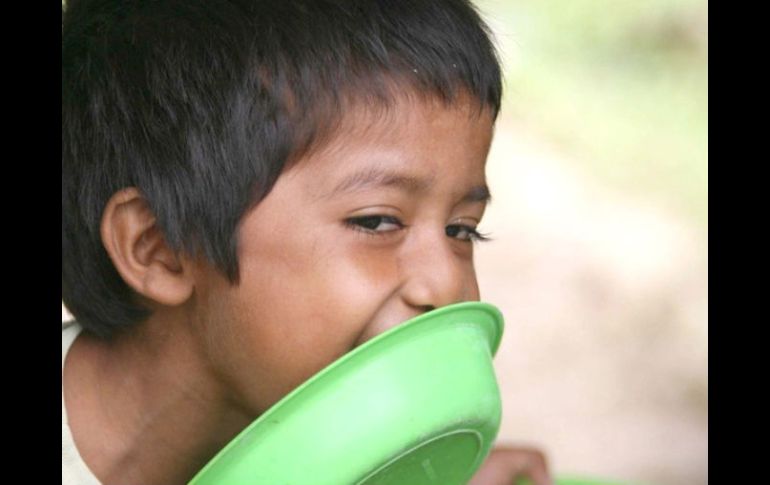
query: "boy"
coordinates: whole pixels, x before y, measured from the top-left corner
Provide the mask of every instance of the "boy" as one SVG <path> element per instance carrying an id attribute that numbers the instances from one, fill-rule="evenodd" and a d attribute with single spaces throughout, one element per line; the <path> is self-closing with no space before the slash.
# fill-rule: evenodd
<path id="1" fill-rule="evenodd" d="M 466 0 L 401 1 L 369 0 L 215 0 L 145 1 L 70 0 L 64 17 L 62 55 L 62 299 L 78 322 L 63 328 L 62 411 L 63 476 L 65 483 L 184 484 L 242 429 L 295 387 L 356 346 L 411 317 L 454 302 L 480 299 L 472 259 L 474 242 L 484 237 L 476 231 L 489 197 L 483 170 L 501 97 L 500 69 L 483 23 Z M 529 476 L 539 485 L 549 482 L 542 455 L 534 450 L 500 449 L 493 452 L 472 483 L 510 484 L 516 476 Z"/>

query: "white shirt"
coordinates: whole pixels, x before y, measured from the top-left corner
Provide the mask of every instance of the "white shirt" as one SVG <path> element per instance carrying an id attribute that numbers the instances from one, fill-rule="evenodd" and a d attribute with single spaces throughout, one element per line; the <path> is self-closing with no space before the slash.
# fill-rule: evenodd
<path id="1" fill-rule="evenodd" d="M 64 390 L 62 384 L 62 485 L 102 485 L 84 462 L 76 447 L 69 427 L 64 398 Z M 83 328 L 74 321 L 62 322 L 62 379 L 63 377 L 64 365 L 66 356 L 72 344 Z"/>

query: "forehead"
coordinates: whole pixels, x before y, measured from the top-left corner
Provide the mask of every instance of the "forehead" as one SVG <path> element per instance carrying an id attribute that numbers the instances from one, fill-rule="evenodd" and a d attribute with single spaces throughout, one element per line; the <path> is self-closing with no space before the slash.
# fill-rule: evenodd
<path id="1" fill-rule="evenodd" d="M 367 179 L 391 180 L 418 189 L 441 178 L 466 179 L 481 185 L 484 181 L 484 166 L 493 134 L 493 116 L 489 110 L 479 110 L 476 104 L 461 98 L 448 105 L 435 100 L 401 98 L 388 108 L 360 106 L 346 112 L 328 138 L 296 161 L 287 174 L 301 172 L 311 177 L 314 183 L 308 189 L 320 197 L 330 190 L 337 191 L 363 185 Z"/>

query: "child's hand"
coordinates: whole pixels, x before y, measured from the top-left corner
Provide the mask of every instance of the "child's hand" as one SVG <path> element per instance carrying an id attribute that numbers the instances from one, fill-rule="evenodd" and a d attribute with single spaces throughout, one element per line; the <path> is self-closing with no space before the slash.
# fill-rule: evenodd
<path id="1" fill-rule="evenodd" d="M 495 447 L 477 472 L 471 480 L 468 485 L 514 485 L 517 478 L 529 478 L 534 485 L 552 485 L 552 480 L 548 471 L 545 456 L 541 451 L 531 448 Z"/>

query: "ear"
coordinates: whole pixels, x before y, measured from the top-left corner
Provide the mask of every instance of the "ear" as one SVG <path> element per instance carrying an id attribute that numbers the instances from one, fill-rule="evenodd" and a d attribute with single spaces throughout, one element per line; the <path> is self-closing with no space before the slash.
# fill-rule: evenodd
<path id="1" fill-rule="evenodd" d="M 127 284 L 139 294 L 155 302 L 169 306 L 180 305 L 191 297 L 194 286 L 194 281 L 189 263 L 172 251 L 156 224 L 156 219 L 144 198 L 136 188 L 130 187 L 117 192 L 109 199 L 103 214 L 101 224 L 101 236 L 104 246 L 116 269 Z"/>

